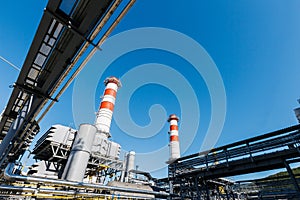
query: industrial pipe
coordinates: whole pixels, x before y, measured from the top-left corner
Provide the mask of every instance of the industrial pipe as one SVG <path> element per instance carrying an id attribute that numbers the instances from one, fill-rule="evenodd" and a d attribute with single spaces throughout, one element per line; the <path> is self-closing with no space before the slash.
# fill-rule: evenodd
<path id="1" fill-rule="evenodd" d="M 150 191 L 138 189 L 127 188 L 111 186 L 107 186 L 98 184 L 93 184 L 80 182 L 76 182 L 63 180 L 44 178 L 38 177 L 26 176 L 14 174 L 12 173 L 13 167 L 13 163 L 9 163 L 6 168 L 4 172 L 4 178 L 7 180 L 11 181 L 20 180 L 18 181 L 34 182 L 52 184 L 64 186 L 70 186 L 78 188 L 82 188 L 97 189 L 109 190 L 125 192 L 141 194 L 147 194 L 160 196 L 164 197 L 168 197 L 170 195 L 166 193 L 165 193 Z"/>
<path id="2" fill-rule="evenodd" d="M 38 196 L 40 194 L 49 194 L 64 195 L 80 196 L 99 197 L 111 197 L 111 194 L 104 194 L 85 192 L 76 191 L 60 190 L 53 189 L 37 188 L 33 188 L 16 186 L 8 185 L 0 185 L 0 189 L 1 191 L 5 190 L 21 192 L 28 192 L 33 193 L 34 196 Z M 116 195 L 121 198 L 140 199 L 147 199 L 146 197 L 133 195 L 134 196 L 122 195 Z M 10 196 L 15 196 L 15 194 L 10 194 Z M 20 196 L 22 196 L 21 193 Z M 25 195 L 28 196 L 28 194 Z"/>

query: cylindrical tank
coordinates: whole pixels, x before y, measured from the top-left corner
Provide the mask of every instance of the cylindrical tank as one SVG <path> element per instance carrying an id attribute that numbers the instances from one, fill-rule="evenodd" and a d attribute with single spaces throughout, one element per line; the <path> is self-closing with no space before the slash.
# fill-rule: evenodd
<path id="1" fill-rule="evenodd" d="M 180 156 L 180 149 L 178 133 L 178 123 L 179 119 L 175 114 L 171 114 L 169 117 L 168 121 L 170 124 L 170 132 L 169 130 L 170 138 L 169 149 L 170 153 L 169 160 L 168 162 L 170 163 L 176 159 L 178 159 Z"/>
<path id="2" fill-rule="evenodd" d="M 90 155 L 95 135 L 97 131 L 97 129 L 94 125 L 88 124 L 81 124 L 78 131 L 74 141 L 72 147 L 69 157 L 62 176 L 62 179 L 70 181 L 74 181 L 81 182 L 83 180 Z"/>
<path id="3" fill-rule="evenodd" d="M 127 171 L 129 172 L 130 170 L 134 170 L 135 166 L 135 153 L 134 151 L 130 151 L 127 155 Z"/>
<path id="4" fill-rule="evenodd" d="M 135 152 L 133 151 L 131 151 L 127 154 L 126 159 L 126 173 L 125 182 L 128 182 L 129 179 L 132 178 L 132 173 L 130 173 L 130 171 L 135 169 Z"/>
<path id="5" fill-rule="evenodd" d="M 108 77 L 104 82 L 106 86 L 102 100 L 98 111 L 96 116 L 95 125 L 100 133 L 107 135 L 107 137 L 110 137 L 110 128 L 115 102 L 116 96 L 118 89 L 121 85 L 120 81 L 115 77 Z"/>

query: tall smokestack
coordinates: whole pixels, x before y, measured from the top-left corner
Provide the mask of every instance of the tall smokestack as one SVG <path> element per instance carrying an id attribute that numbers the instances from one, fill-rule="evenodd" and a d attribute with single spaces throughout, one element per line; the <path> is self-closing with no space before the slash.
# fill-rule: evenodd
<path id="1" fill-rule="evenodd" d="M 170 132 L 169 130 L 170 137 L 170 141 L 169 148 L 170 154 L 169 161 L 166 163 L 170 163 L 172 162 L 180 157 L 180 148 L 179 144 L 178 129 L 178 123 L 179 119 L 175 114 L 171 114 L 169 117 L 168 121 L 170 124 Z"/>
<path id="2" fill-rule="evenodd" d="M 121 82 L 115 77 L 108 77 L 104 82 L 105 86 L 106 86 L 99 109 L 96 116 L 95 125 L 97 128 L 99 133 L 103 133 L 104 134 L 108 137 L 110 137 L 110 128 L 115 102 L 117 92 L 119 87 L 121 87 Z"/>

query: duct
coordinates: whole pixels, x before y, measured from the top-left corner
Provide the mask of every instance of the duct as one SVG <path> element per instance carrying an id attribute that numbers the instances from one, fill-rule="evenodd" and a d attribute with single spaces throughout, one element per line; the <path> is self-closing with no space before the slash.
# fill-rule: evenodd
<path id="1" fill-rule="evenodd" d="M 21 175 L 13 174 L 12 171 L 13 167 L 13 163 L 9 163 L 6 168 L 4 172 L 4 177 L 6 180 L 13 181 L 17 180 L 20 181 L 34 182 L 52 184 L 57 185 L 74 187 L 79 188 L 101 189 L 106 190 L 122 191 L 123 192 L 141 194 L 150 194 L 162 197 L 167 197 L 170 195 L 166 193 L 136 189 L 119 187 L 101 185 L 99 184 L 94 184 L 79 182 L 68 181 L 55 179 L 42 178 L 38 177 L 25 176 Z"/>

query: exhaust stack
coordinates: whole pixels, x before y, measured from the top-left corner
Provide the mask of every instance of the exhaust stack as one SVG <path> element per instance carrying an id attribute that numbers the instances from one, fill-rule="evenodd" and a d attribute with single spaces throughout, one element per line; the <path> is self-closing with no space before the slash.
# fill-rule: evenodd
<path id="1" fill-rule="evenodd" d="M 114 77 L 108 77 L 104 82 L 106 86 L 102 100 L 98 111 L 96 116 L 95 125 L 87 124 L 81 124 L 73 143 L 72 148 L 62 175 L 62 179 L 72 181 L 82 182 L 84 178 L 89 159 L 95 145 L 99 147 L 99 142 L 105 140 L 108 145 L 107 139 L 110 135 L 110 128 L 113 111 L 115 102 L 116 94 L 118 89 L 121 85 L 120 81 Z M 109 147 L 105 146 L 105 151 L 102 155 L 107 155 L 108 148 Z"/>
<path id="2" fill-rule="evenodd" d="M 121 82 L 115 77 L 109 77 L 103 82 L 106 86 L 99 109 L 96 116 L 95 125 L 96 126 L 99 133 L 102 133 L 107 136 L 108 139 L 111 136 L 109 132 L 110 132 L 110 128 L 113 112 L 114 107 L 116 98 L 116 95 L 119 87 L 121 87 Z"/>
<path id="3" fill-rule="evenodd" d="M 169 117 L 168 121 L 170 124 L 170 132 L 169 130 L 170 137 L 170 141 L 169 146 L 170 156 L 168 161 L 166 162 L 168 163 L 172 163 L 172 162 L 180 157 L 180 148 L 179 144 L 178 129 L 178 123 L 179 119 L 175 114 L 171 114 Z"/>

